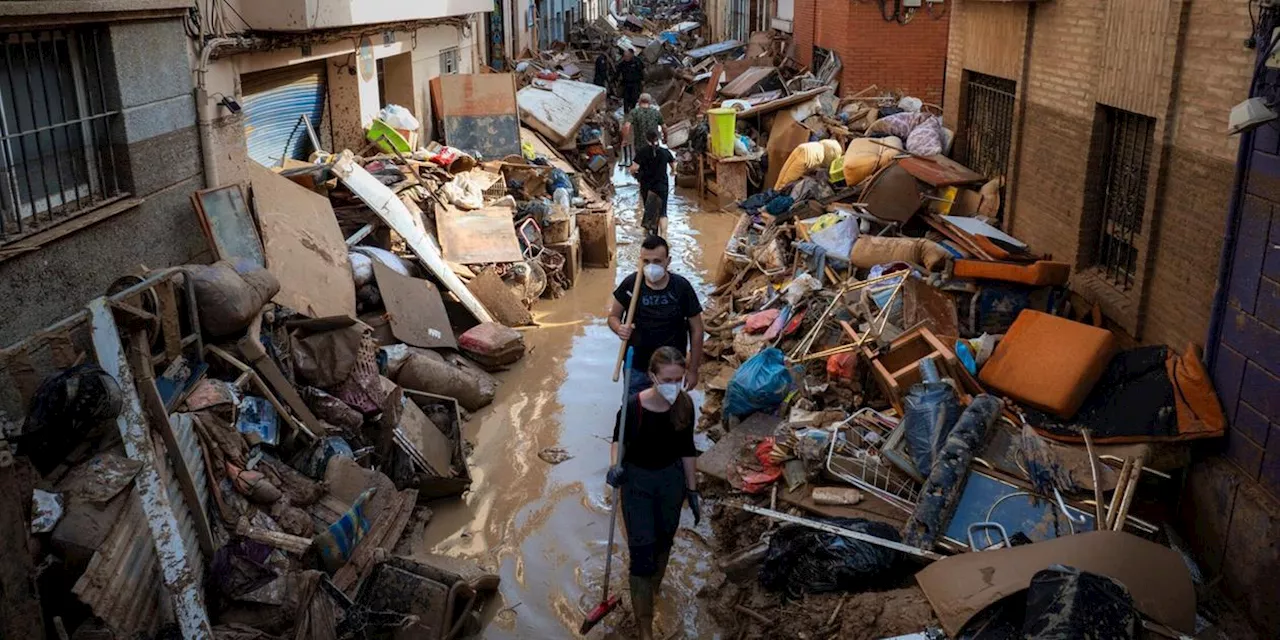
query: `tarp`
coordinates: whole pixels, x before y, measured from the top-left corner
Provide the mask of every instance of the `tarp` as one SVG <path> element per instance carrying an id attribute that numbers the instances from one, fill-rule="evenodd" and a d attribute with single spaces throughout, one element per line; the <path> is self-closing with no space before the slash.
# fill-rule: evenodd
<path id="1" fill-rule="evenodd" d="M 520 153 L 519 117 L 515 94 L 515 82 L 513 74 L 454 74 L 432 78 L 433 94 L 439 96 L 439 114 L 443 123 L 445 139 L 448 145 L 461 149 L 479 151 L 486 159 L 496 159 Z"/>
<path id="2" fill-rule="evenodd" d="M 522 88 L 517 94 L 517 101 L 523 122 L 547 138 L 549 142 L 558 146 L 573 142 L 579 129 L 589 114 L 604 102 L 606 92 L 605 88 L 591 84 L 567 80 L 557 80 L 545 84 L 546 88 L 541 88 L 538 83 Z"/>

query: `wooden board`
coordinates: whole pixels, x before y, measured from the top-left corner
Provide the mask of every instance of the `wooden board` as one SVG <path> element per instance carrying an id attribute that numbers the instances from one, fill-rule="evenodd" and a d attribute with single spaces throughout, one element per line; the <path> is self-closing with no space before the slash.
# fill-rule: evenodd
<path id="1" fill-rule="evenodd" d="M 520 131 L 521 141 L 532 145 L 535 153 L 546 157 L 549 161 L 550 165 L 565 172 L 567 174 L 571 176 L 576 174 L 576 169 L 565 160 L 559 151 L 554 149 L 550 146 L 533 130 L 522 126 Z"/>
<path id="2" fill-rule="evenodd" d="M 533 323 L 532 315 L 522 302 L 507 286 L 498 275 L 491 270 L 486 270 L 475 276 L 466 286 L 492 313 L 496 321 L 510 327 L 526 326 Z"/>
<path id="3" fill-rule="evenodd" d="M 443 125 L 446 143 L 456 148 L 480 151 L 484 157 L 492 159 L 520 153 L 520 125 L 515 93 L 515 80 L 513 74 L 450 74 L 431 79 L 433 88 L 440 97 L 438 114 Z"/>
<path id="4" fill-rule="evenodd" d="M 378 288 L 385 306 L 387 319 L 394 337 L 403 343 L 422 348 L 457 348 L 457 343 L 440 292 L 432 282 L 402 275 L 374 259 L 373 269 Z"/>
<path id="5" fill-rule="evenodd" d="M 445 260 L 461 264 L 481 264 L 515 262 L 523 260 L 513 221 L 512 210 L 506 207 L 493 207 L 472 211 L 462 211 L 450 206 L 442 206 L 436 218 L 438 235 Z"/>
<path id="6" fill-rule="evenodd" d="M 942 187 L 977 183 L 985 180 L 984 176 L 945 156 L 937 155 L 928 157 L 908 157 L 900 160 L 898 164 L 914 177 L 919 180 L 934 187 Z"/>
<path id="7" fill-rule="evenodd" d="M 769 165 L 764 184 L 769 185 L 774 185 L 791 152 L 800 145 L 809 141 L 811 130 L 798 121 L 788 111 L 777 113 L 774 117 L 766 149 L 769 160 Z"/>
<path id="8" fill-rule="evenodd" d="M 280 292 L 272 299 L 277 303 L 314 318 L 341 315 L 356 316 L 355 289 L 345 241 L 328 198 L 310 191 L 256 163 L 248 163 L 253 201 L 261 226 L 267 268 L 280 282 Z"/>
<path id="9" fill-rule="evenodd" d="M 612 267 L 616 254 L 616 225 L 612 207 L 602 212 L 580 212 L 577 217 L 582 246 L 583 262 L 586 267 L 607 268 Z"/>
<path id="10" fill-rule="evenodd" d="M 720 89 L 720 94 L 729 98 L 740 98 L 751 93 L 763 82 L 776 72 L 776 67 L 750 67 Z"/>

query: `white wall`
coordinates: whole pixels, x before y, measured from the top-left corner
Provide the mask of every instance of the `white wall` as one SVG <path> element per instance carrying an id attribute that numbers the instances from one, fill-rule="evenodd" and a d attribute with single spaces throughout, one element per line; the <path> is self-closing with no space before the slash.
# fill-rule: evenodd
<path id="1" fill-rule="evenodd" d="M 441 18 L 487 12 L 492 9 L 492 0 L 228 0 L 254 30 L 298 31 Z M 239 18 L 229 17 L 235 23 Z"/>
<path id="2" fill-rule="evenodd" d="M 350 39 L 329 43 L 312 45 L 310 55 L 303 56 L 299 48 L 241 54 L 212 61 L 205 76 L 205 109 L 214 121 L 214 157 L 223 182 L 240 181 L 247 158 L 242 116 L 232 116 L 216 104 L 223 96 L 242 98 L 240 77 L 244 74 L 324 60 L 329 63 L 330 96 L 321 139 L 338 151 L 347 146 L 358 152 L 363 131 L 381 108 L 376 78 L 366 79 L 346 73 L 346 64 L 356 64 L 357 48 Z M 453 47 L 458 49 L 459 73 L 475 73 L 484 57 L 484 27 L 482 18 L 468 30 L 445 25 L 395 32 L 392 44 L 375 44 L 373 51 L 375 59 L 388 59 L 408 53 L 412 70 L 394 68 L 384 71 L 388 81 L 403 83 L 407 77 L 413 86 L 398 86 L 392 95 L 413 97 L 412 104 L 402 104 L 412 110 L 423 126 L 419 133 L 423 145 L 432 136 L 429 94 L 430 79 L 440 74 L 440 52 Z"/>

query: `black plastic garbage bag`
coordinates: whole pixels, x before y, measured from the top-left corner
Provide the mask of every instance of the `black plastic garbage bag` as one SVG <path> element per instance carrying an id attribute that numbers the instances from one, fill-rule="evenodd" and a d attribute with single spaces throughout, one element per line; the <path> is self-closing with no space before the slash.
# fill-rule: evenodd
<path id="1" fill-rule="evenodd" d="M 1027 640 L 1075 640 L 1083 638 L 1092 638 L 1100 640 L 1131 640 L 1138 637 L 1140 621 L 1127 587 L 1111 578 L 1056 564 L 1035 574 L 1027 591 L 1025 615 L 1021 637 Z"/>
<path id="2" fill-rule="evenodd" d="M 900 577 L 901 552 L 798 525 L 788 525 L 778 530 L 770 539 L 768 551 L 759 573 L 762 586 L 772 591 L 782 591 L 790 598 L 797 598 L 806 593 L 821 593 L 837 591 L 863 591 L 886 583 Z M 889 524 L 857 518 L 832 518 L 818 520 L 832 525 L 896 542 L 900 540 L 897 530 Z"/>

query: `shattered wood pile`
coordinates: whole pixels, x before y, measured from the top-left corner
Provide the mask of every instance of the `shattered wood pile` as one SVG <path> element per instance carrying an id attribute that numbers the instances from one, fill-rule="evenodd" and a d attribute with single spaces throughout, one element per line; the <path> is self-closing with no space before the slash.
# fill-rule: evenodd
<path id="1" fill-rule="evenodd" d="M 476 568 L 425 563 L 404 556 L 409 535 L 430 520 L 429 500 L 457 498 L 471 486 L 462 429 L 471 413 L 493 402 L 498 382 L 491 373 L 518 365 L 526 346 L 514 327 L 533 324 L 533 303 L 574 286 L 584 265 L 612 267 L 615 245 L 612 209 L 573 163 L 518 119 L 514 79 L 496 76 L 447 78 L 469 88 L 440 105 L 445 134 L 471 150 L 433 143 L 409 153 L 400 149 L 376 126 L 361 153 L 317 154 L 278 172 L 251 165 L 248 182 L 195 192 L 192 201 L 216 263 L 130 274 L 85 310 L 0 353 L 6 444 L 0 463 L 5 493 L 19 499 L 4 515 L 34 550 L 0 577 L 15 637 L 44 637 L 42 613 L 75 637 L 154 637 L 172 625 L 183 638 L 248 637 L 343 638 L 395 633 L 424 638 L 469 637 L 481 632 L 478 611 L 496 590 L 497 577 Z M 41 601 L 21 585 L 39 573 Z M 57 569 L 37 571 L 32 556 Z M 495 135 L 468 138 L 480 126 Z"/>

